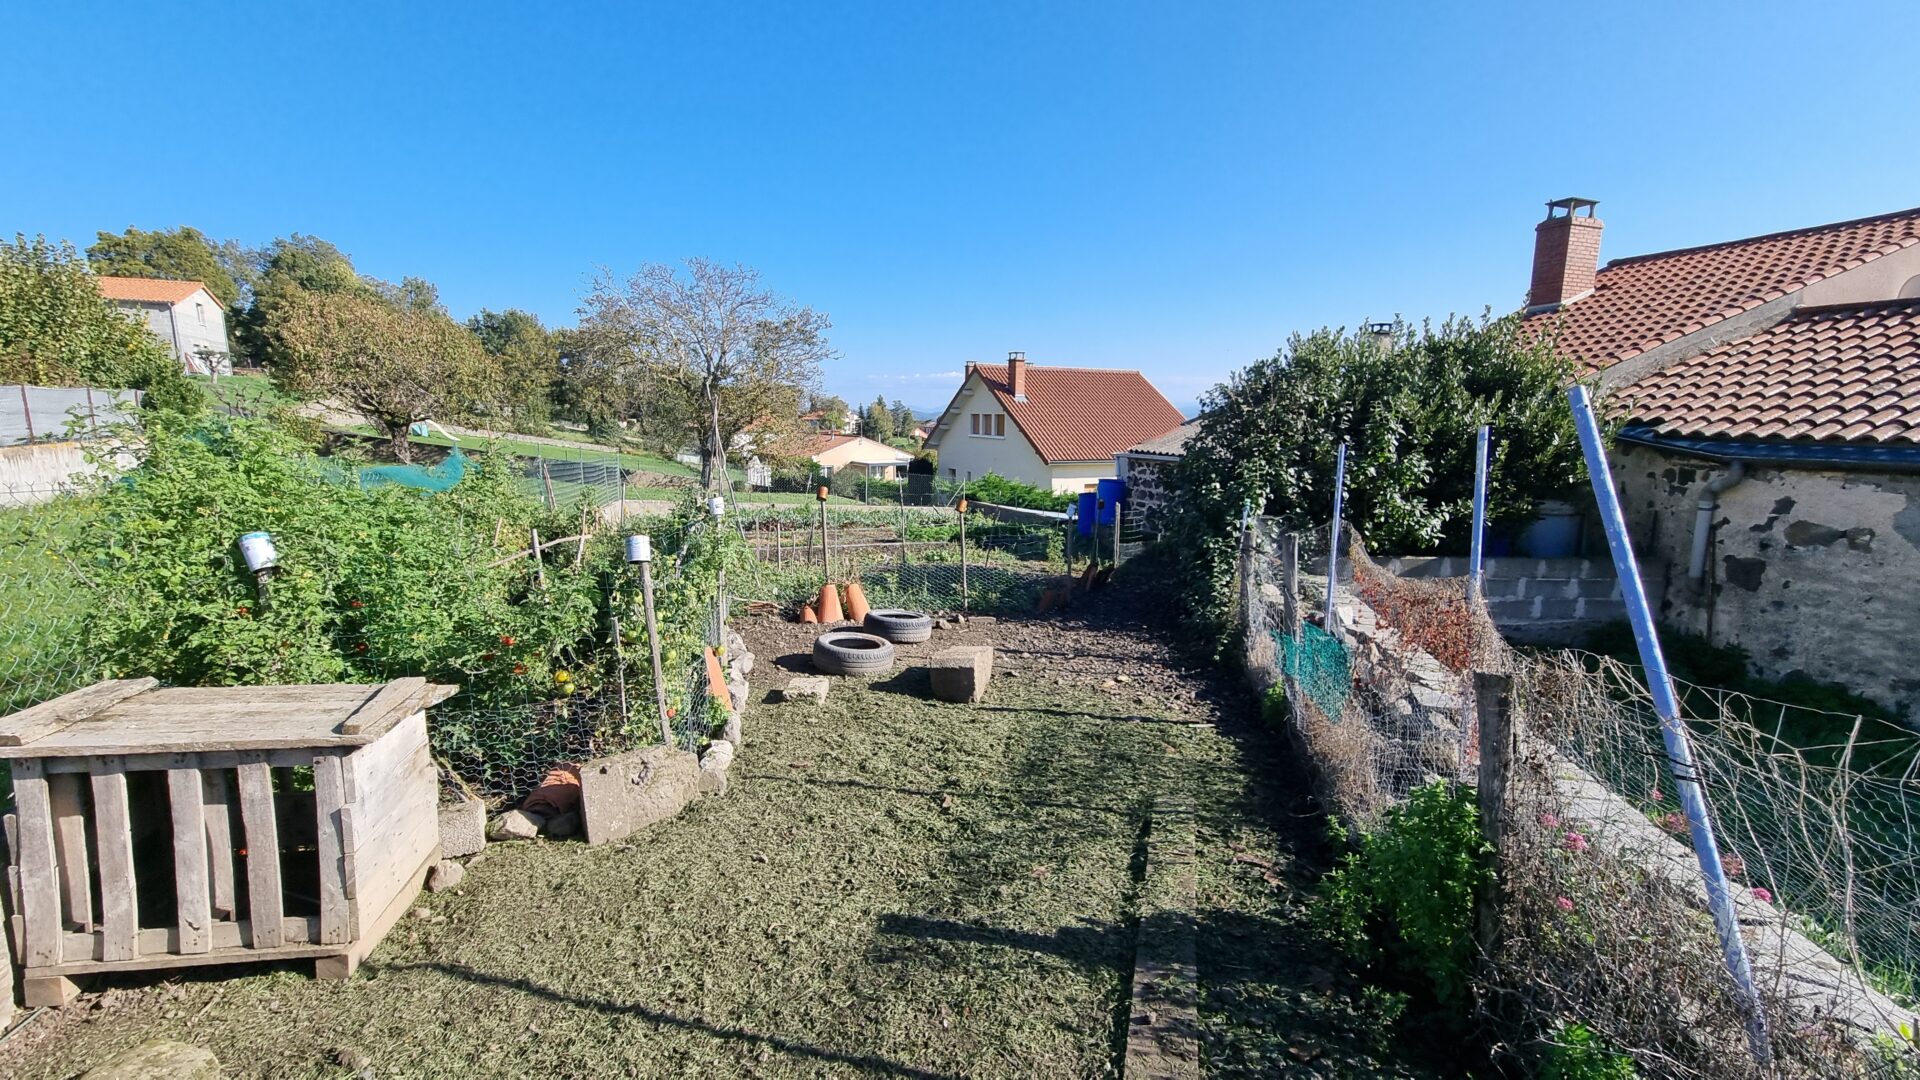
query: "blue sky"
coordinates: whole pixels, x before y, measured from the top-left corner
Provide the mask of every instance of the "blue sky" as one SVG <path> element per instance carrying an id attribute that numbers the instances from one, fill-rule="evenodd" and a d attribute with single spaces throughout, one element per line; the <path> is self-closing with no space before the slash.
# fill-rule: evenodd
<path id="1" fill-rule="evenodd" d="M 127 5 L 15 4 L 0 16 L 10 58 L 0 69 L 0 228 L 89 243 L 95 230 L 184 225 L 257 243 L 298 230 L 333 240 L 368 274 L 430 278 L 456 316 L 516 305 L 565 324 L 595 271 L 701 256 L 757 266 L 774 289 L 831 314 L 839 351 L 825 382 L 845 397 L 943 404 L 962 364 L 1024 349 L 1034 362 L 1142 368 L 1183 408 L 1228 372 L 1312 326 L 1515 306 L 1525 290 L 1534 224 L 1546 199 L 1571 193 L 1601 199 L 1605 259 L 1920 205 L 1920 69 L 1906 53 L 1920 27 L 1920 4 L 970 4 L 812 2 L 804 5 L 294 5 L 196 6 L 191 18 Z"/>

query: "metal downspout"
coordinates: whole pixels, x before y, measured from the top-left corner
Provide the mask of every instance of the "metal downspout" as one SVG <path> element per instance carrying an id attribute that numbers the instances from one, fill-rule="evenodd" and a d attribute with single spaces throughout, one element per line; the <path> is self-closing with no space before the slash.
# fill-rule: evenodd
<path id="1" fill-rule="evenodd" d="M 1696 595 L 1703 593 L 1705 568 L 1712 529 L 1712 518 L 1717 506 L 1717 496 L 1737 485 L 1745 479 L 1746 467 L 1743 461 L 1733 460 L 1723 475 L 1707 483 L 1698 498 L 1695 523 L 1688 572 L 1689 589 Z"/>

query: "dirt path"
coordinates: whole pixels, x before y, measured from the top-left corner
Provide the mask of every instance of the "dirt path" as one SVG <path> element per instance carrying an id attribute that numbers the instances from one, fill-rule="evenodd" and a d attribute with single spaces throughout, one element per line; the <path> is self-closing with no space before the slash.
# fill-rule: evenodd
<path id="1" fill-rule="evenodd" d="M 999 645 L 1001 673 L 986 704 L 967 708 L 930 701 L 916 658 L 944 641 L 911 647 L 888 678 L 837 681 L 826 705 L 772 704 L 761 697 L 806 665 L 809 629 L 767 618 L 739 622 L 762 664 L 732 791 L 626 842 L 599 848 L 547 841 L 490 847 L 458 890 L 422 898 L 426 916 L 406 919 L 349 984 L 318 984 L 296 967 L 206 971 L 171 980 L 109 978 L 69 1009 L 43 1015 L 0 1047 L 0 1075 L 71 1076 L 136 1042 L 161 1036 L 209 1046 L 237 1076 L 1079 1077 L 1112 1075 L 1127 1011 L 1140 840 L 1155 794 L 1185 793 L 1199 809 L 1202 1023 L 1210 1076 L 1430 1076 L 1392 1056 L 1384 1009 L 1306 931 L 1305 900 L 1316 874 L 1318 819 L 1233 681 L 1181 668 L 1139 613 L 1162 610 L 1153 593 L 1119 586 L 1063 619 L 977 621 L 958 637 Z"/>

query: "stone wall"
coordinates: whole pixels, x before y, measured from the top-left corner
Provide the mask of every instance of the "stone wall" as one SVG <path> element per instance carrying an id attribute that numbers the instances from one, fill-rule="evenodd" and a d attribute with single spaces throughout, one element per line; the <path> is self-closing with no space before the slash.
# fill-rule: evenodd
<path id="1" fill-rule="evenodd" d="M 1724 474 L 1726 465 L 1622 443 L 1615 453 L 1615 473 L 1637 549 L 1671 565 L 1671 581 L 1660 610 L 1663 622 L 1748 651 L 1755 671 L 1772 679 L 1798 674 L 1844 686 L 1920 721 L 1920 671 L 1912 661 L 1913 642 L 1920 639 L 1920 476 L 1894 473 L 1754 467 L 1742 482 L 1719 496 L 1703 591 L 1690 589 L 1687 574 L 1697 500 L 1707 482 Z"/>
<path id="2" fill-rule="evenodd" d="M 1627 619 L 1624 599 L 1611 560 L 1605 557 L 1540 559 L 1521 557 L 1486 558 L 1483 567 L 1484 593 L 1493 622 L 1508 640 L 1528 644 L 1578 646 L 1596 625 Z M 1388 572 L 1407 578 L 1465 577 L 1469 565 L 1465 556 L 1439 557 L 1395 557 L 1384 564 Z M 1656 610 L 1666 590 L 1669 574 L 1668 564 L 1660 559 L 1642 559 L 1641 582 Z"/>
<path id="3" fill-rule="evenodd" d="M 1172 471 L 1177 462 L 1172 459 L 1123 454 L 1119 458 L 1119 474 L 1126 484 L 1125 512 L 1131 526 L 1157 535 L 1165 532 L 1169 524 L 1164 517 L 1172 497 Z"/>

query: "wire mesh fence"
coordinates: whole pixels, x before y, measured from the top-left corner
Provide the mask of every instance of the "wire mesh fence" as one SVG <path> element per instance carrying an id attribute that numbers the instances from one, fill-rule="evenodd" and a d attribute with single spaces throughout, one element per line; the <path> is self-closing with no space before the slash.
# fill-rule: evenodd
<path id="1" fill-rule="evenodd" d="M 1400 580 L 1371 560 L 1357 537 L 1342 547 L 1333 621 L 1326 621 L 1326 529 L 1293 535 L 1277 523 L 1256 521 L 1245 538 L 1240 595 L 1249 667 L 1285 689 L 1284 721 L 1312 761 L 1326 800 L 1349 822 L 1369 829 L 1424 783 L 1484 783 L 1480 724 L 1493 704 L 1476 690 L 1476 673 L 1502 679 L 1521 749 L 1510 779 L 1503 779 L 1499 933 L 1483 956 L 1483 1007 L 1499 1020 L 1573 1017 L 1633 1057 L 1642 1075 L 1667 1077 L 1911 1075 L 1916 961 L 1920 922 L 1920 788 L 1915 785 L 1920 739 L 1906 729 L 1683 684 L 1680 695 L 1695 752 L 1696 775 L 1711 804 L 1762 1006 L 1773 1022 L 1767 1067 L 1751 1052 L 1746 1010 L 1721 954 L 1653 705 L 1637 667 L 1576 652 L 1508 648 L 1460 579 Z"/>

